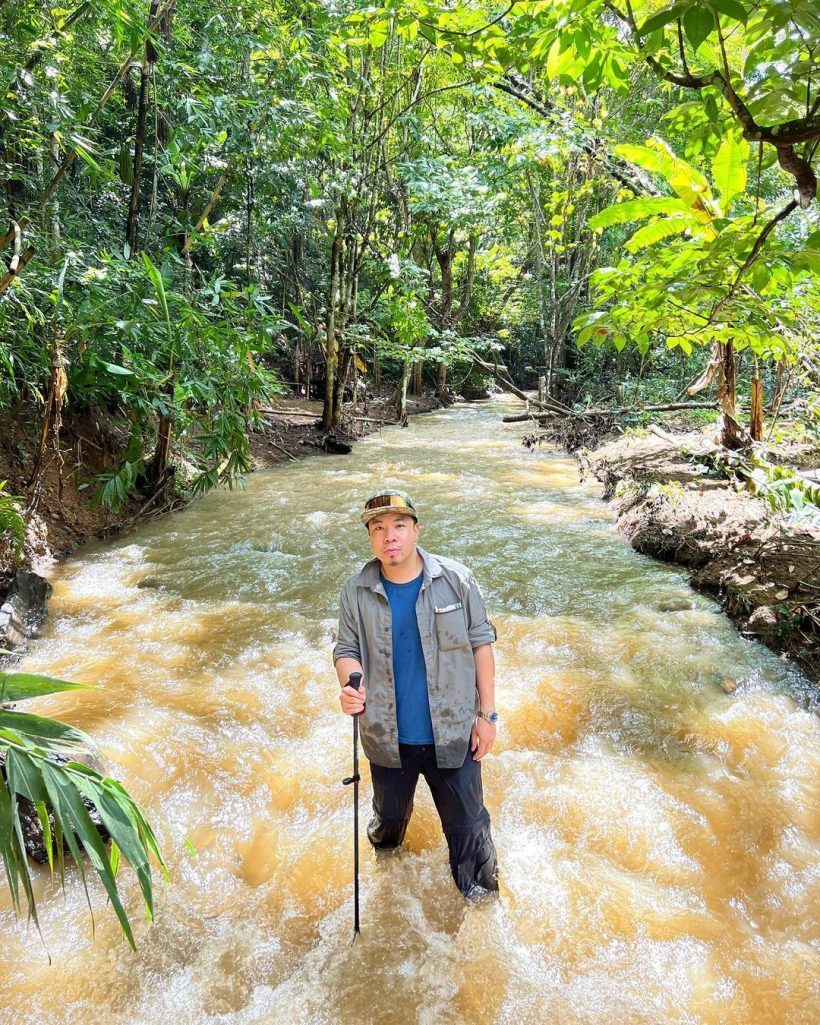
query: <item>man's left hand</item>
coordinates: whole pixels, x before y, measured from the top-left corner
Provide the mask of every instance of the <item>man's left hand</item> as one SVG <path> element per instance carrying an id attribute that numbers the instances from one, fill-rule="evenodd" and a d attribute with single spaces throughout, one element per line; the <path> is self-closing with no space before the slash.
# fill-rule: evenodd
<path id="1" fill-rule="evenodd" d="M 473 760 L 479 761 L 491 750 L 496 736 L 496 726 L 486 721 L 485 719 L 478 717 L 473 726 L 471 733 L 470 748 L 473 752 Z"/>

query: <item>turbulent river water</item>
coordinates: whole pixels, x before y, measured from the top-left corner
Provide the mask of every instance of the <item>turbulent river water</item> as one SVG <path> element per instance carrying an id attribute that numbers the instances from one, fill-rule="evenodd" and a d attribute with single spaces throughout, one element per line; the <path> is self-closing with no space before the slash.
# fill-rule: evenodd
<path id="1" fill-rule="evenodd" d="M 137 928 L 138 952 L 131 953 L 96 882 L 92 889 L 94 935 L 78 873 L 68 871 L 66 894 L 39 869 L 37 887 L 44 940 L 0 898 L 0 1022 L 98 1025 L 301 1023 L 309 1025 L 602 1023 L 624 1025 L 815 1025 L 820 1019 L 820 808 L 817 789 L 820 731 L 805 680 L 766 650 L 742 639 L 712 601 L 691 591 L 682 572 L 637 555 L 617 533 L 595 486 L 578 484 L 574 461 L 556 452 L 522 450 L 519 427 L 500 424 L 501 401 L 438 412 L 363 440 L 351 455 L 315 459 L 254 474 L 244 492 L 216 493 L 115 543 L 89 547 L 56 568 L 49 626 L 23 667 L 103 687 L 39 700 L 36 706 L 93 734 L 106 767 L 149 809 L 172 870 L 152 927 L 141 924 L 137 888 L 127 869 L 120 877 Z M 370 554 L 357 514 L 366 495 L 390 483 L 411 490 L 420 512 L 424 547 L 469 563 L 483 587 L 497 631 L 498 703 L 503 725 L 483 773 L 501 869 L 501 899 L 467 907 L 452 884 L 435 810 L 422 782 L 404 851 L 376 862 L 362 833 L 362 935 L 352 947 L 352 794 L 340 784 L 351 768 L 351 722 L 340 713 L 330 656 L 340 585 Z"/>

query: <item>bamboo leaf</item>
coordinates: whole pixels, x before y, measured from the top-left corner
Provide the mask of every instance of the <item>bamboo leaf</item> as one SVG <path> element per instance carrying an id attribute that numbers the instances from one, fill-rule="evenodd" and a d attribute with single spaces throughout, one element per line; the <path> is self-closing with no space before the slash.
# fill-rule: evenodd
<path id="1" fill-rule="evenodd" d="M 87 776 L 77 780 L 77 786 L 93 803 L 118 850 L 135 871 L 149 916 L 153 917 L 153 894 L 152 879 L 147 849 L 141 838 L 141 822 L 145 818 L 130 796 L 127 802 L 107 789 L 105 780 L 96 781 Z"/>
<path id="2" fill-rule="evenodd" d="M 52 835 L 50 819 L 46 803 L 38 800 L 35 804 L 35 808 L 43 835 L 43 840 L 48 860 L 50 870 L 53 874 L 54 868 L 54 861 L 53 857 L 54 849 L 54 839 Z"/>
<path id="3" fill-rule="evenodd" d="M 93 745 L 89 736 L 77 728 L 53 719 L 29 713 L 0 709 L 0 731 L 11 731 L 24 738 L 28 738 L 34 741 L 48 741 L 54 749 L 90 749 Z"/>
<path id="4" fill-rule="evenodd" d="M 16 799 L 9 789 L 6 779 L 0 773 L 0 849 L 12 899 L 13 906 L 16 911 L 20 911 L 20 887 L 21 883 L 27 901 L 28 913 L 39 929 L 39 924 L 31 879 L 28 867 L 19 819 L 16 808 Z"/>
<path id="5" fill-rule="evenodd" d="M 85 685 L 68 682 L 45 676 L 36 674 L 13 672 L 2 672 L 0 676 L 0 701 L 6 702 L 15 701 L 47 695 L 53 693 L 81 689 L 90 689 Z"/>
<path id="6" fill-rule="evenodd" d="M 5 768 L 9 788 L 11 792 L 19 795 L 33 802 L 45 802 L 47 798 L 46 790 L 39 768 L 28 752 L 12 748 L 6 752 Z"/>
<path id="7" fill-rule="evenodd" d="M 64 832 L 73 857 L 81 865 L 82 859 L 72 832 L 76 834 L 105 888 L 124 933 L 132 949 L 136 949 L 133 935 L 128 918 L 122 905 L 107 853 L 101 837 L 84 804 L 79 790 L 65 768 L 45 761 L 43 765 L 43 775 L 56 819 L 58 815 L 64 822 Z"/>

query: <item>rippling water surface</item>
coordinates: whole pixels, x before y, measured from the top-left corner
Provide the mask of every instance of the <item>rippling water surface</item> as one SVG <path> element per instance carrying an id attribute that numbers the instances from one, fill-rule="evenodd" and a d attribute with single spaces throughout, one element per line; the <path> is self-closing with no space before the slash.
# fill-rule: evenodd
<path id="1" fill-rule="evenodd" d="M 245 492 L 217 493 L 116 543 L 88 548 L 55 569 L 51 622 L 24 667 L 105 688 L 41 700 L 37 706 L 94 734 L 107 767 L 150 809 L 173 873 L 152 928 L 138 927 L 138 953 L 131 954 L 99 889 L 93 887 L 94 936 L 77 873 L 69 873 L 66 896 L 41 872 L 37 885 L 45 944 L 0 898 L 0 1021 L 94 1025 L 294 1022 L 315 1025 L 617 1023 L 621 1025 L 816 1025 L 820 1018 L 819 729 L 802 679 L 765 649 L 743 640 L 711 601 L 690 591 L 681 572 L 635 554 L 616 532 L 594 485 L 579 486 L 573 459 L 520 448 L 520 426 L 500 424 L 498 402 L 436 413 L 362 441 L 351 456 L 319 458 L 253 475 Z M 339 782 L 350 770 L 350 720 L 340 716 L 330 654 L 340 585 L 370 554 L 357 513 L 365 496 L 388 483 L 411 490 L 421 514 L 423 545 L 469 563 L 483 586 L 498 632 L 498 705 L 504 724 L 483 772 L 502 873 L 501 900 L 467 908 L 452 884 L 435 811 L 422 782 L 405 850 L 377 862 L 363 843 L 361 937 L 352 948 L 352 796 Z M 126 870 L 121 879 L 135 919 L 140 917 L 136 886 Z M 720 686 L 728 679 L 739 686 L 731 697 Z"/>

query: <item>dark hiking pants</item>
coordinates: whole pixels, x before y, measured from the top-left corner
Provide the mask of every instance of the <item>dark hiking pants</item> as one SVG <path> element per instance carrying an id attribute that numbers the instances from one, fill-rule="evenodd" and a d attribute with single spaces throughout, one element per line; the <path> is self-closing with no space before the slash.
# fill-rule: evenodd
<path id="1" fill-rule="evenodd" d="M 496 854 L 490 831 L 490 818 L 483 802 L 480 762 L 474 761 L 469 750 L 462 766 L 456 769 L 441 769 L 437 767 L 434 745 L 401 745 L 400 749 L 402 768 L 388 768 L 371 763 L 374 816 L 368 826 L 368 838 L 376 849 L 388 849 L 401 846 L 413 808 L 413 799 L 419 775 L 423 775 L 431 791 L 448 845 L 450 866 L 456 885 L 465 896 L 476 897 L 482 890 L 493 891 L 498 890 Z"/>

